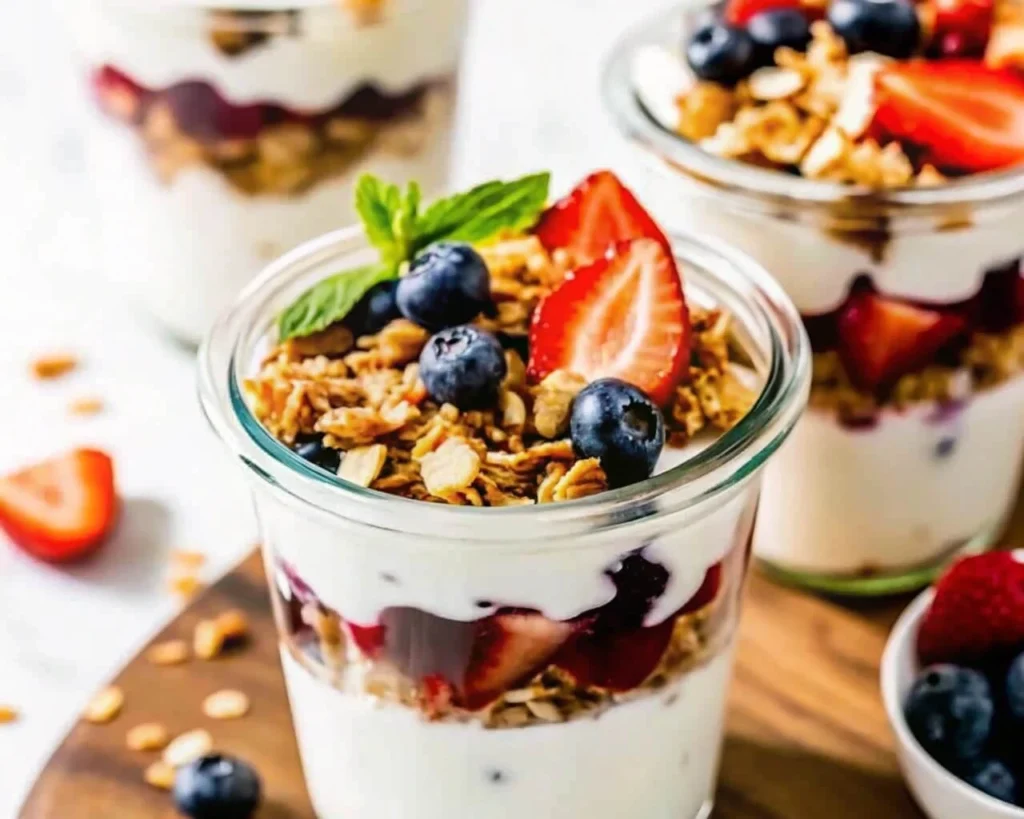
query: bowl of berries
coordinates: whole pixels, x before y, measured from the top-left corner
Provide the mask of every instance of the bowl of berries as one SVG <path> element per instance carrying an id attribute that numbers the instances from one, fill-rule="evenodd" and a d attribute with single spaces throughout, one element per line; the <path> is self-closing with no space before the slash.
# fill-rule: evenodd
<path id="1" fill-rule="evenodd" d="M 965 558 L 953 564 L 933 588 L 921 594 L 900 617 L 889 639 L 882 663 L 881 686 L 887 715 L 896 737 L 900 764 L 910 790 L 926 814 L 935 819 L 1024 819 L 1024 549 L 1011 552 L 996 552 Z"/>

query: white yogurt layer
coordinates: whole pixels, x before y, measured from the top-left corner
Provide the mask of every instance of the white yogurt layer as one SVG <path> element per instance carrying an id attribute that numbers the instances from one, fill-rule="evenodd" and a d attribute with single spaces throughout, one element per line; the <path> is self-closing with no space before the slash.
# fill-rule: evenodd
<path id="1" fill-rule="evenodd" d="M 538 819 L 697 819 L 712 799 L 724 729 L 724 714 L 733 652 L 729 648 L 678 681 L 642 699 L 614 707 L 595 718 L 582 718 L 562 724 L 489 731 L 474 723 L 451 724 L 426 721 L 411 709 L 341 692 L 315 678 L 283 649 L 281 655 L 300 749 L 313 807 L 320 819 L 506 819 L 511 816 Z"/>
<path id="2" fill-rule="evenodd" d="M 974 397 L 957 412 L 938 413 L 934 405 L 916 406 L 902 413 L 883 412 L 874 428 L 852 429 L 841 427 L 830 413 L 809 410 L 767 468 L 754 541 L 756 555 L 786 569 L 814 573 L 848 575 L 868 570 L 896 570 L 925 565 L 975 536 L 1001 527 L 1012 509 L 1024 456 L 1024 377 L 1020 377 Z"/>
<path id="3" fill-rule="evenodd" d="M 447 92 L 438 92 L 438 105 L 431 106 L 426 141 L 413 156 L 372 148 L 343 175 L 318 183 L 303 194 L 246 196 L 235 190 L 218 172 L 200 164 L 179 173 L 169 185 L 161 184 L 145 155 L 140 137 L 128 128 L 95 112 L 91 117 L 89 145 L 92 177 L 103 222 L 104 269 L 109 279 L 179 337 L 197 343 L 218 314 L 236 298 L 241 288 L 273 258 L 305 241 L 354 221 L 352 183 L 365 171 L 396 182 L 415 178 L 427 192 L 441 192 L 447 180 L 453 114 Z"/>
<path id="4" fill-rule="evenodd" d="M 338 9 L 331 7 L 302 10 L 301 35 L 274 37 L 233 58 L 220 53 L 210 41 L 206 12 L 165 6 L 132 10 L 108 0 L 86 0 L 78 25 L 80 45 L 86 59 L 92 65 L 110 64 L 147 88 L 160 89 L 185 80 L 206 80 L 232 103 L 276 102 L 298 111 L 322 110 L 336 106 L 358 87 L 369 82 L 388 92 L 401 92 L 428 80 L 450 76 L 456 69 L 468 11 L 468 0 L 425 0 L 374 25 L 350 26 Z M 236 7 L 251 8 L 240 0 Z"/>

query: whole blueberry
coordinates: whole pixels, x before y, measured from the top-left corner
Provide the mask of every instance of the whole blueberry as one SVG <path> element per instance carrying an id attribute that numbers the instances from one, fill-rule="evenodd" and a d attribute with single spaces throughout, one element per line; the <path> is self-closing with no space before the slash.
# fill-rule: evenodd
<path id="1" fill-rule="evenodd" d="M 440 331 L 429 339 L 420 355 L 420 376 L 430 396 L 438 403 L 451 403 L 463 410 L 492 407 L 496 404 L 500 385 L 508 370 L 502 347 L 494 336 L 473 326 L 459 326 Z"/>
<path id="2" fill-rule="evenodd" d="M 973 787 L 997 799 L 1015 805 L 1018 795 L 1018 790 L 1015 776 L 1009 767 L 1001 761 L 995 760 L 987 760 L 968 767 L 963 776 L 963 780 Z"/>
<path id="3" fill-rule="evenodd" d="M 261 789 L 259 778 L 255 771 L 246 763 L 228 756 L 219 754 L 209 754 L 194 761 L 179 769 L 176 776 L 173 791 L 174 802 L 180 811 L 193 819 L 249 819 L 254 813 L 260 801 Z"/>
<path id="4" fill-rule="evenodd" d="M 745 30 L 720 21 L 713 21 L 702 26 L 694 32 L 686 48 L 686 60 L 696 75 L 705 80 L 731 86 L 748 76 L 756 66 L 754 42 Z"/>
<path id="5" fill-rule="evenodd" d="M 599 459 L 611 486 L 616 487 L 628 485 L 645 479 L 651 475 L 665 442 L 664 420 L 660 410 L 639 388 L 618 379 L 604 378 L 593 382 L 580 391 L 573 403 L 570 420 L 570 434 L 575 451 L 581 457 L 595 457 Z"/>
<path id="6" fill-rule="evenodd" d="M 302 458 L 330 472 L 336 472 L 340 464 L 341 454 L 338 450 L 325 446 L 323 442 L 323 436 L 319 434 L 313 435 L 303 435 L 298 438 L 293 449 Z"/>
<path id="7" fill-rule="evenodd" d="M 1024 727 L 1024 653 L 1013 660 L 1009 667 L 1005 680 L 1005 698 L 1009 712 L 1020 725 Z"/>
<path id="8" fill-rule="evenodd" d="M 833 0 L 827 12 L 827 20 L 838 35 L 843 39 L 851 53 L 870 51 L 899 59 L 910 57 L 918 49 L 921 39 L 921 28 L 915 5 L 909 0 Z"/>
<path id="9" fill-rule="evenodd" d="M 965 763 L 978 758 L 992 733 L 994 704 L 991 688 L 984 675 L 975 670 L 947 664 L 938 664 L 924 669 L 913 683 L 905 703 L 905 714 L 909 728 L 925 751 L 946 767 L 959 769 Z"/>
<path id="10" fill-rule="evenodd" d="M 399 280 L 396 295 L 399 310 L 406 318 L 427 329 L 434 331 L 463 324 L 470 321 L 491 305 L 489 273 L 485 263 L 478 253 L 468 244 L 443 242 L 430 247 L 415 258 L 407 274 Z"/>
<path id="11" fill-rule="evenodd" d="M 774 64 L 774 55 L 777 48 L 785 47 L 804 52 L 812 38 L 808 19 L 800 10 L 793 8 L 784 8 L 762 12 L 751 17 L 747 24 L 747 31 L 755 46 L 757 64 L 765 66 Z"/>
<path id="12" fill-rule="evenodd" d="M 376 284 L 358 301 L 345 318 L 344 323 L 356 336 L 371 335 L 376 333 L 393 320 L 402 317 L 396 302 L 397 279 Z"/>

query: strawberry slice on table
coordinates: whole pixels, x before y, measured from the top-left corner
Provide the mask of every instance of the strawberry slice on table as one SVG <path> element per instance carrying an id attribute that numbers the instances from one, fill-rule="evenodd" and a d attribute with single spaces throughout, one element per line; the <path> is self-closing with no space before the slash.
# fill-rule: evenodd
<path id="1" fill-rule="evenodd" d="M 638 239 L 617 244 L 609 255 L 568 274 L 563 282 L 540 302 L 533 315 L 530 332 L 528 374 L 538 381 L 556 369 L 568 369 L 591 381 L 604 377 L 617 377 L 642 389 L 659 405 L 665 404 L 688 366 L 691 327 L 679 275 L 673 256 L 656 240 Z"/>
<path id="2" fill-rule="evenodd" d="M 962 172 L 979 172 L 1010 167 L 1024 162 L 1024 78 L 1007 71 L 985 67 L 982 63 L 966 60 L 891 62 L 876 74 L 876 111 L 872 127 L 890 138 L 921 146 L 928 161 L 944 169 Z"/>
<path id="3" fill-rule="evenodd" d="M 657 224 L 632 194 L 612 172 L 603 169 L 590 175 L 568 194 L 545 211 L 534 231 L 547 250 L 565 249 L 575 264 L 585 264 L 604 256 L 612 246 L 629 239 L 648 238 L 658 241 L 670 253 L 668 240 Z"/>
<path id="4" fill-rule="evenodd" d="M 934 600 L 919 625 L 917 637 L 918 656 L 923 665 L 946 662 L 965 664 L 1004 659 L 1015 655 L 1024 649 L 1024 551 L 994 552 L 962 559 L 954 564 L 936 584 Z"/>
<path id="5" fill-rule="evenodd" d="M 851 296 L 839 313 L 837 324 L 840 356 L 852 380 L 860 387 L 871 390 L 890 385 L 901 376 L 929 363 L 938 352 L 965 332 L 968 322 L 959 314 L 933 310 L 885 298 L 865 289 Z"/>
<path id="6" fill-rule="evenodd" d="M 0 526 L 15 544 L 36 557 L 49 562 L 66 562 L 88 555 L 102 543 L 113 527 L 118 505 L 114 482 L 113 462 L 104 452 L 88 449 L 79 449 L 0 479 Z"/>
<path id="7" fill-rule="evenodd" d="M 551 620 L 537 613 L 499 613 L 480 622 L 465 674 L 462 689 L 463 704 L 470 709 L 480 708 L 497 698 L 500 694 L 543 669 L 558 650 L 578 627 L 575 623 Z"/>

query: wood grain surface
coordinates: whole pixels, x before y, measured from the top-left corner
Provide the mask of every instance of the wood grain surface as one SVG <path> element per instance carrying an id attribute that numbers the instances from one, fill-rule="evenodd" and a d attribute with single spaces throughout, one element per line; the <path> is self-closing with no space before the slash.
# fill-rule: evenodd
<path id="1" fill-rule="evenodd" d="M 731 693 L 728 733 L 715 815 L 720 819 L 921 819 L 905 789 L 899 775 L 878 689 L 878 665 L 887 632 L 907 599 L 841 605 L 781 587 L 755 573 L 749 586 L 742 622 L 736 674 Z M 23 807 L 21 819 L 168 819 L 175 816 L 167 794 L 143 784 L 141 772 L 152 756 L 126 749 L 124 732 L 141 721 L 158 720 L 175 733 L 203 726 L 212 732 L 218 748 L 248 758 L 263 775 L 269 801 L 261 819 L 314 819 L 304 789 L 282 681 L 260 559 L 256 553 L 202 597 L 156 639 L 190 636 L 196 621 L 235 606 L 247 611 L 254 631 L 250 645 L 211 662 L 192 661 L 179 667 L 155 667 L 140 656 L 116 680 L 126 693 L 124 712 L 108 725 L 77 724 L 50 762 Z M 242 720 L 216 722 L 203 717 L 200 706 L 205 695 L 226 687 L 241 689 L 252 697 L 252 712 Z"/>

